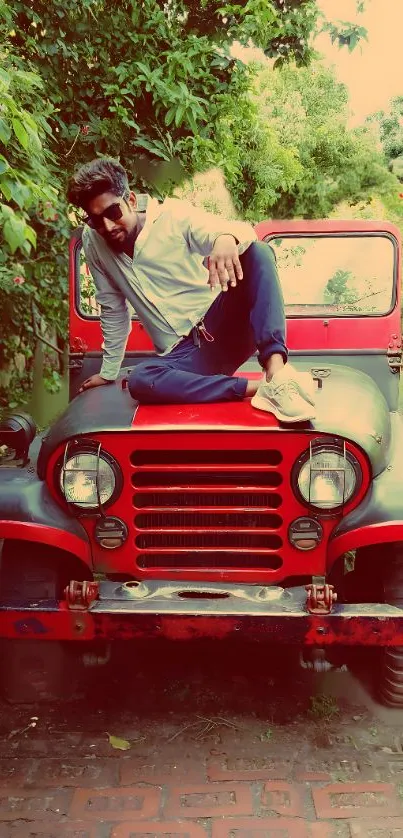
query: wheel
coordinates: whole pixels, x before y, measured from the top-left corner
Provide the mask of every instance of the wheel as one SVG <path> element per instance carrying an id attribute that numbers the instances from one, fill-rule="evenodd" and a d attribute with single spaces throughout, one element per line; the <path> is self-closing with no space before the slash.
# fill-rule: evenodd
<path id="1" fill-rule="evenodd" d="M 346 574 L 344 588 L 342 595 L 343 600 L 347 602 L 383 602 L 403 609 L 403 544 L 399 543 L 385 545 L 377 545 L 357 550 L 355 561 L 354 570 Z M 377 652 L 373 653 L 373 662 L 377 657 L 377 665 L 373 669 L 376 680 L 375 689 L 381 703 L 397 708 L 403 708 L 403 647 L 383 647 Z"/>
<path id="2" fill-rule="evenodd" d="M 382 649 L 381 666 L 379 680 L 379 696 L 382 703 L 397 708 L 403 708 L 403 646 L 387 647 Z M 403 609 L 403 544 L 394 545 L 393 554 L 385 569 L 384 582 L 384 602 Z"/>
<path id="3" fill-rule="evenodd" d="M 75 697 L 81 671 L 81 662 L 74 643 L 25 639 L 17 640 L 12 639 L 1 641 L 1 685 L 4 698 L 11 703 L 33 703 L 65 700 Z M 31 603 L 45 600 L 48 604 L 62 597 L 64 589 L 71 578 L 82 578 L 82 569 L 77 567 L 68 554 L 45 546 L 21 541 L 8 540 L 4 542 L 0 563 L 0 601 L 6 601 L 17 608 L 26 607 Z"/>

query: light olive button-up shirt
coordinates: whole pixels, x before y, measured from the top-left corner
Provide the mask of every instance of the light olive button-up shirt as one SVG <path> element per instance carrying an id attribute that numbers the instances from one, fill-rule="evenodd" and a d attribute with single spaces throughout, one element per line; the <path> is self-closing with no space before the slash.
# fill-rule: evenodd
<path id="1" fill-rule="evenodd" d="M 103 361 L 100 373 L 105 379 L 114 380 L 118 375 L 124 355 L 131 324 L 128 301 L 132 306 L 150 336 L 159 355 L 168 354 L 204 316 L 219 292 L 211 290 L 208 284 L 208 271 L 204 263 L 212 251 L 216 238 L 223 234 L 232 234 L 238 241 L 238 251 L 241 255 L 257 237 L 251 225 L 238 221 L 227 221 L 178 199 L 167 199 L 161 204 L 155 199 L 148 197 L 146 204 L 146 217 L 145 224 L 135 243 L 133 259 L 124 253 L 115 253 L 107 244 L 100 234 L 86 226 L 83 233 L 83 244 L 86 260 L 96 287 L 96 297 L 99 304 L 103 340 Z"/>

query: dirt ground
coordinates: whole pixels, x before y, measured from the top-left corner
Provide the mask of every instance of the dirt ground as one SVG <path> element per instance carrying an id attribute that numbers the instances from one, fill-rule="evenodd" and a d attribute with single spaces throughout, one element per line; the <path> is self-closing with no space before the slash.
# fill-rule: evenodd
<path id="1" fill-rule="evenodd" d="M 122 644 L 115 647 L 110 664 L 87 672 L 88 684 L 81 684 L 82 695 L 67 704 L 16 706 L 0 703 L 0 838 L 153 838 L 165 835 L 170 838 L 334 838 L 403 836 L 403 712 L 380 707 L 373 697 L 371 680 L 377 669 L 376 657 L 361 654 L 351 668 L 317 674 L 300 668 L 296 649 L 224 642 Z"/>

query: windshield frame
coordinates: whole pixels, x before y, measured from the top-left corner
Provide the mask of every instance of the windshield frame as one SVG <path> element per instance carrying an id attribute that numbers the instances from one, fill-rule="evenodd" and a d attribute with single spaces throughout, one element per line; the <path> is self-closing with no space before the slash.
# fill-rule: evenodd
<path id="1" fill-rule="evenodd" d="M 378 231 L 365 230 L 361 231 L 305 231 L 289 230 L 278 232 L 271 232 L 263 237 L 264 242 L 269 243 L 275 239 L 293 239 L 356 238 L 386 238 L 392 243 L 393 251 L 393 265 L 392 282 L 391 303 L 388 310 L 380 313 L 368 312 L 353 312 L 347 313 L 326 311 L 325 309 L 320 313 L 305 312 L 305 314 L 297 313 L 293 314 L 288 312 L 286 301 L 284 305 L 287 320 L 317 320 L 340 319 L 383 318 L 388 316 L 395 310 L 398 299 L 397 286 L 398 264 L 398 243 L 393 235 L 386 230 Z M 273 253 L 277 251 L 272 247 Z"/>

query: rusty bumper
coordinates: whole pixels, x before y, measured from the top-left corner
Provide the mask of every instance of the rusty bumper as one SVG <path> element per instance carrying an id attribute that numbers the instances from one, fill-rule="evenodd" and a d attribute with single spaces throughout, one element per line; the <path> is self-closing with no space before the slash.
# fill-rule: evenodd
<path id="1" fill-rule="evenodd" d="M 177 584 L 151 581 L 120 584 L 112 582 L 90 583 L 84 595 L 75 596 L 72 586 L 67 589 L 65 601 L 41 601 L 26 603 L 0 602 L 0 638 L 83 641 L 164 637 L 177 640 L 239 637 L 264 640 L 268 642 L 324 646 L 334 644 L 376 646 L 403 646 L 403 609 L 384 604 L 332 604 L 330 613 L 311 613 L 306 589 L 302 587 L 287 589 L 275 587 L 186 583 Z"/>

